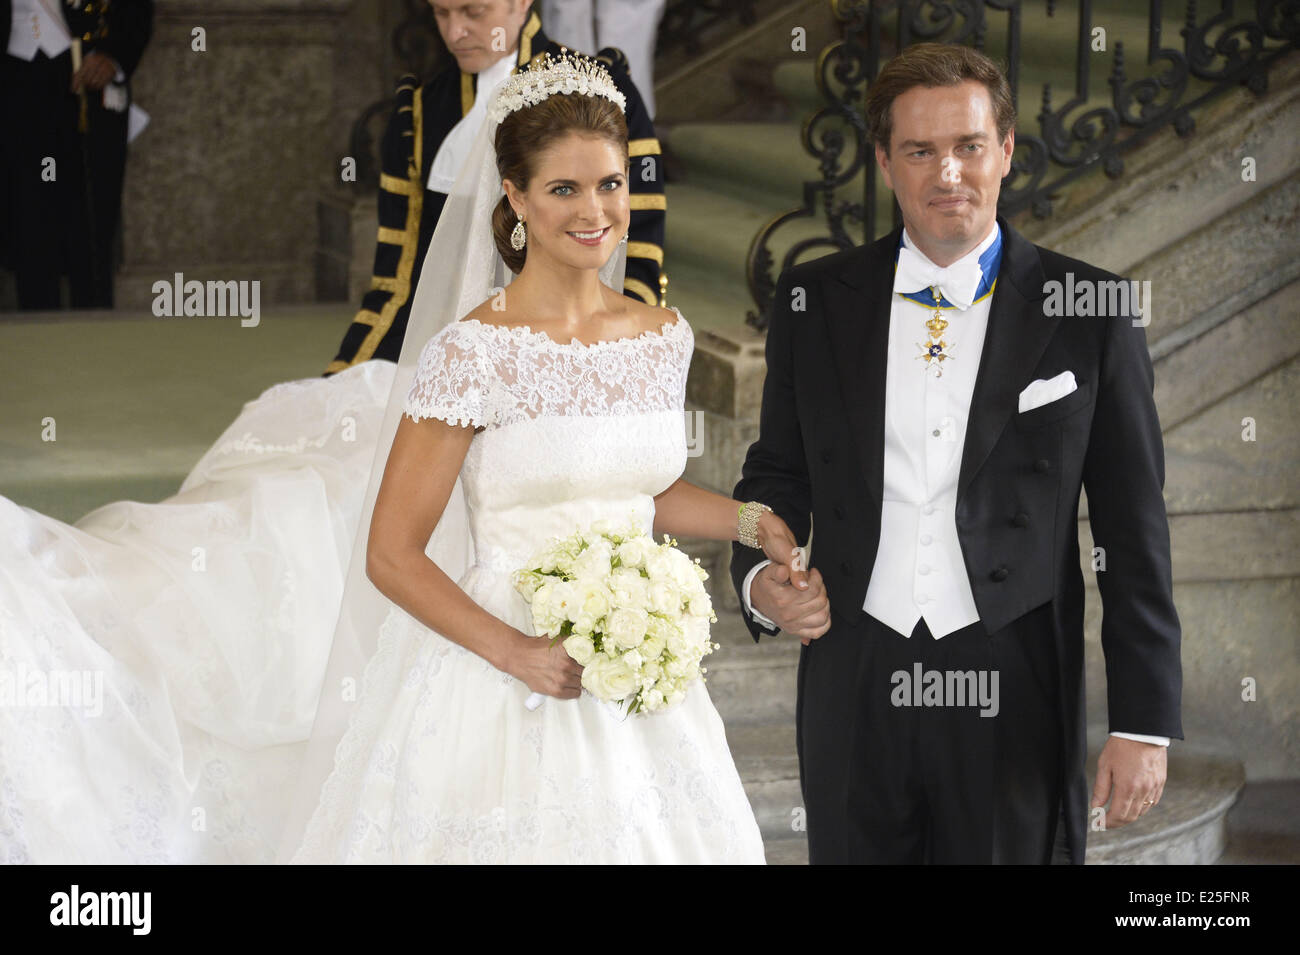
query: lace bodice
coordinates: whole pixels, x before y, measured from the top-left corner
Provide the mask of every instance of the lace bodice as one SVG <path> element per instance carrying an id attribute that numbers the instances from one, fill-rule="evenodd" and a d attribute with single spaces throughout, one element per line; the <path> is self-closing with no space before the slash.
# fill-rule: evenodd
<path id="1" fill-rule="evenodd" d="M 508 572 L 517 568 L 547 537 L 568 533 L 603 516 L 621 522 L 635 515 L 647 532 L 653 527 L 653 496 L 668 488 L 683 472 L 686 461 L 684 398 L 694 335 L 680 311 L 676 319 L 635 337 L 587 344 L 574 339 L 566 345 L 526 326 L 508 327 L 467 319 L 447 324 L 423 346 L 404 412 L 414 420 L 433 418 L 477 428 L 460 474 L 469 510 L 477 563 Z"/>

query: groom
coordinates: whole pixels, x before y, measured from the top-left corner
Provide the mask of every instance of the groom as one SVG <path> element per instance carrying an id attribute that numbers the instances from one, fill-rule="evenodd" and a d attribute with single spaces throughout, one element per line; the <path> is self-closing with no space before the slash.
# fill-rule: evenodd
<path id="1" fill-rule="evenodd" d="M 1097 292 L 1104 307 L 1116 276 L 1028 242 L 995 213 L 1001 182 L 1010 170 L 1016 116 L 1005 77 L 986 56 L 960 45 L 918 44 L 890 60 L 871 87 L 866 113 L 878 163 L 902 210 L 904 226 L 880 240 L 790 268 L 779 278 L 766 344 L 767 370 L 758 438 L 749 449 L 733 498 L 768 503 L 802 541 L 816 527 L 807 591 L 790 585 L 789 570 L 736 543 L 731 568 L 753 637 L 780 628 L 803 640 L 798 670 L 797 741 L 812 863 L 1083 863 L 1087 825 L 1122 826 L 1158 804 L 1165 780 L 1168 737 L 1180 738 L 1180 628 L 1173 602 L 1161 432 L 1152 396 L 1153 372 L 1138 311 L 1122 305 L 1106 315 L 1062 318 L 1044 303 L 1055 282 Z M 1110 730 L 1090 800 L 1085 776 L 1084 593 L 1076 528 L 1080 488 L 1086 489 L 1102 600 Z"/>

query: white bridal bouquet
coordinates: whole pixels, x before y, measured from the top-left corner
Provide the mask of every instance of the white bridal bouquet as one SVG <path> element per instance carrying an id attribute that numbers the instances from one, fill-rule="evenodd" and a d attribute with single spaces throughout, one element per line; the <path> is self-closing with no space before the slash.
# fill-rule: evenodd
<path id="1" fill-rule="evenodd" d="M 675 546 L 667 534 L 660 545 L 634 523 L 620 529 L 606 519 L 570 536 L 551 539 L 514 577 L 514 584 L 531 606 L 534 636 L 551 635 L 583 669 L 582 686 L 597 698 L 619 704 L 625 712 L 651 713 L 680 703 L 690 683 L 705 673 L 700 660 L 720 645 L 709 642 L 710 624 L 717 619 L 703 584 L 709 573 Z M 534 710 L 545 698 L 534 692 L 525 704 Z"/>

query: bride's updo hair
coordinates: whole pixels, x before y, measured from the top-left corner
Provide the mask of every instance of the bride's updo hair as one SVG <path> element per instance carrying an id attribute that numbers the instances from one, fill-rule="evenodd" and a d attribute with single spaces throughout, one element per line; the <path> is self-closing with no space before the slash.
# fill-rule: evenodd
<path id="1" fill-rule="evenodd" d="M 556 93 L 535 105 L 512 111 L 499 125 L 495 139 L 498 171 L 503 181 L 508 180 L 521 190 L 526 190 L 534 173 L 533 162 L 538 155 L 554 142 L 571 133 L 599 136 L 620 148 L 624 157 L 626 173 L 628 160 L 628 135 L 625 117 L 620 107 L 603 96 L 591 96 L 579 93 Z M 506 265 L 516 274 L 522 271 L 528 247 L 518 251 L 511 246 L 510 237 L 519 219 L 504 194 L 492 215 L 494 241 Z"/>

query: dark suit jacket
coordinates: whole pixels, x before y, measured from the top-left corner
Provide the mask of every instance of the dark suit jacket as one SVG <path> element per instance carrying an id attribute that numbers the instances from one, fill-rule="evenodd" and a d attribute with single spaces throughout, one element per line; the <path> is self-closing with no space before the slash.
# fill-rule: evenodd
<path id="1" fill-rule="evenodd" d="M 478 75 L 463 73 L 454 62 L 414 92 L 415 77 L 404 77 L 383 142 L 382 177 L 378 200 L 380 235 L 375 254 L 372 284 L 325 375 L 373 358 L 398 360 L 411 307 L 426 253 L 447 196 L 427 189 L 426 183 L 440 144 L 476 101 Z M 664 172 L 654 126 L 632 81 L 624 53 L 608 47 L 597 54 L 624 98 L 629 141 L 631 209 L 623 294 L 657 305 L 665 228 Z M 544 34 L 535 3 L 521 30 L 515 68 L 522 70 L 546 53 L 558 58 L 561 47 Z M 418 129 L 420 149 L 413 148 Z"/>
<path id="2" fill-rule="evenodd" d="M 1045 281 L 1115 280 L 1118 276 L 1029 243 L 1000 217 L 1004 246 L 960 464 L 955 523 L 974 599 L 984 626 L 992 633 L 1034 608 L 1050 602 L 1060 678 L 1065 807 L 1073 858 L 1082 861 L 1089 795 L 1083 768 L 1086 752 L 1083 665 L 1083 587 L 1076 526 L 1081 488 L 1086 489 L 1095 544 L 1106 549 L 1106 570 L 1100 574 L 1110 730 L 1181 738 L 1180 628 L 1172 597 L 1168 524 L 1163 498 L 1164 448 L 1152 394 L 1153 372 L 1143 330 L 1129 317 L 1049 317 L 1044 314 Z M 859 621 L 879 542 L 882 503 L 886 361 L 897 229 L 879 241 L 789 268 L 778 281 L 766 345 L 767 370 L 758 438 L 750 447 L 733 498 L 765 502 L 806 542 L 811 520 L 816 530 L 810 562 L 825 578 L 835 626 Z M 1079 388 L 1058 401 L 1019 414 L 1018 395 L 1034 379 L 1045 379 L 1072 370 Z M 736 591 L 763 553 L 735 543 L 731 569 Z M 792 312 L 792 288 L 806 293 L 806 311 Z M 768 631 L 745 615 L 755 640 Z"/>

